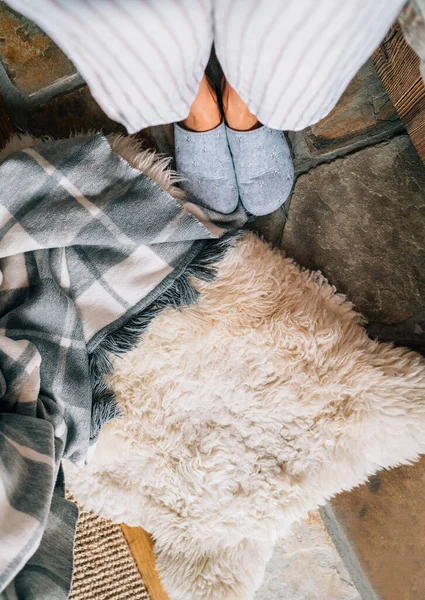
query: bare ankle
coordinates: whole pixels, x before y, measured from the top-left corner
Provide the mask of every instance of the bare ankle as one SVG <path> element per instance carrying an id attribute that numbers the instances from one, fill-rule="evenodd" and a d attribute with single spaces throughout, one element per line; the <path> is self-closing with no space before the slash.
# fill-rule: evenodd
<path id="1" fill-rule="evenodd" d="M 227 125 L 231 128 L 240 131 L 247 131 L 259 128 L 261 124 L 253 113 L 250 112 L 249 108 L 227 81 L 225 79 L 223 90 L 223 109 Z"/>
<path id="2" fill-rule="evenodd" d="M 180 123 L 186 129 L 197 132 L 201 132 L 208 131 L 217 127 L 221 121 L 221 115 L 215 91 L 212 89 L 204 75 L 199 88 L 198 93 L 191 107 L 188 117 Z"/>

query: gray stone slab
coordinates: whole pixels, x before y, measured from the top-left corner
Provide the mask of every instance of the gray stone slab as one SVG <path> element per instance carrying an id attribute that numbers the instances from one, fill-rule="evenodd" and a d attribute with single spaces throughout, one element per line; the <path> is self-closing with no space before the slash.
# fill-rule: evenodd
<path id="1" fill-rule="evenodd" d="M 285 205 L 272 213 L 263 216 L 257 217 L 250 223 L 249 228 L 255 231 L 266 241 L 270 243 L 275 247 L 279 247 L 281 242 L 284 227 L 287 217 L 287 213 L 286 208 L 289 201 L 286 201 Z"/>
<path id="2" fill-rule="evenodd" d="M 68 137 L 71 133 L 93 131 L 102 131 L 106 134 L 111 133 L 125 133 L 123 126 L 109 119 L 94 99 L 86 85 L 80 89 L 58 97 L 41 106 L 33 107 L 26 115 L 25 130 L 36 136 L 51 135 L 56 138 Z"/>
<path id="3" fill-rule="evenodd" d="M 357 583 L 357 574 L 352 568 L 357 560 L 363 580 L 359 587 L 363 600 L 425 600 L 425 512 L 424 508 L 425 464 L 425 456 L 411 466 L 404 465 L 399 468 L 377 472 L 367 483 L 347 492 L 337 495 L 328 507 L 331 511 L 336 528 L 330 523 L 330 534 Z M 374 592 L 364 594 L 363 590 L 367 581 Z M 345 539 L 347 543 L 345 547 L 340 545 Z"/>
<path id="4" fill-rule="evenodd" d="M 328 164 L 321 165 L 298 178 L 291 201 L 291 205 L 282 243 L 284 250 L 300 264 L 311 269 L 321 270 L 328 279 L 355 304 L 356 308 L 370 321 L 371 332 L 378 337 L 383 330 L 385 339 L 393 339 L 419 347 L 425 346 L 425 170 L 408 136 L 403 135 L 373 147 L 369 147 Z"/>
<path id="5" fill-rule="evenodd" d="M 255 600 L 361 600 L 359 593 L 353 583 L 337 551 L 332 542 L 318 513 L 313 511 L 308 520 L 295 526 L 292 534 L 279 542 L 267 567 L 266 575 L 262 585 L 255 596 Z"/>
<path id="6" fill-rule="evenodd" d="M 0 52 L 2 61 L 9 77 L 19 90 L 25 94 L 31 94 L 53 84 L 59 80 L 75 74 L 76 70 L 73 64 L 51 39 L 32 22 L 8 7 L 4 2 L 0 2 Z"/>
<path id="7" fill-rule="evenodd" d="M 323 119 L 316 124 L 299 132 L 289 132 L 289 137 L 293 150 L 295 174 L 299 175 L 320 164 L 332 161 L 337 157 L 346 155 L 363 147 L 374 145 L 404 132 L 404 128 L 372 63 L 368 61 L 359 71 L 353 79 L 333 110 Z"/>

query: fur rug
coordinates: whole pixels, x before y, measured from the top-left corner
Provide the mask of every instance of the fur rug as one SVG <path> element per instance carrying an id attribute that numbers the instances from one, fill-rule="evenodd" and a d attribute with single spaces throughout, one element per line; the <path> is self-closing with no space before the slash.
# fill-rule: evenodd
<path id="1" fill-rule="evenodd" d="M 379 469 L 414 461 L 425 449 L 425 361 L 414 352 L 369 340 L 352 306 L 318 274 L 305 271 L 252 234 L 246 234 L 219 264 L 217 278 L 212 283 L 194 282 L 201 294 L 198 304 L 179 311 L 167 308 L 151 323 L 137 349 L 114 361 L 116 369 L 110 379 L 126 416 L 103 427 L 92 462 L 81 471 L 69 464 L 66 481 L 80 504 L 111 520 L 141 526 L 154 535 L 158 570 L 171 600 L 248 600 L 254 597 L 277 538 L 286 535 L 292 524 L 336 494 L 357 485 Z"/>
<path id="2" fill-rule="evenodd" d="M 245 235 L 218 265 L 218 277 L 211 283 L 193 281 L 201 294 L 197 304 L 179 311 L 168 307 L 151 323 L 135 351 L 114 359 L 116 369 L 110 379 L 126 415 L 103 427 L 92 462 L 81 471 L 67 462 L 67 484 L 81 505 L 115 521 L 142 526 L 154 535 L 158 569 L 171 600 L 247 600 L 254 597 L 277 538 L 286 534 L 293 523 L 337 493 L 357 485 L 378 469 L 414 461 L 425 449 L 425 361 L 415 353 L 369 340 L 351 306 L 318 274 L 306 272 L 252 234 Z M 142 151 L 133 139 L 111 136 L 111 147 L 182 202 L 182 194 L 173 184 L 175 177 L 151 151 Z M 35 137 L 14 137 L 0 155 L 37 144 Z"/>

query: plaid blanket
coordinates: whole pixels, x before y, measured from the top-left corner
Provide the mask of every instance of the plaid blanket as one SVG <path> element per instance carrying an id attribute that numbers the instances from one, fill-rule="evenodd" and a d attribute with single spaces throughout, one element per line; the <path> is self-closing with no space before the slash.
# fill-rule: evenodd
<path id="1" fill-rule="evenodd" d="M 61 458 L 84 462 L 90 443 L 94 441 L 101 425 L 118 414 L 113 398 L 102 377 L 110 368 L 108 352 L 123 352 L 131 348 L 147 324 L 164 306 L 192 301 L 196 294 L 188 279 L 191 274 L 206 278 L 211 277 L 210 263 L 226 246 L 219 238 L 227 231 L 203 213 L 196 218 L 159 186 L 112 151 L 107 139 L 101 135 L 66 140 L 47 142 L 11 155 L 0 166 L 0 554 L 0 589 L 3 598 L 57 600 L 68 597 L 72 573 L 72 553 L 77 514 L 76 506 L 65 499 Z"/>

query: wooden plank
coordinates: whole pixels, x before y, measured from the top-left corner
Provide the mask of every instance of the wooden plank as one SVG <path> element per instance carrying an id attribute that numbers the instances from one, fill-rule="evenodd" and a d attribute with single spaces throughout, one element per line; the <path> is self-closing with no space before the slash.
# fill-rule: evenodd
<path id="1" fill-rule="evenodd" d="M 132 527 L 122 524 L 121 528 L 134 557 L 144 582 L 152 600 L 169 600 L 168 596 L 164 590 L 161 583 L 155 567 L 155 557 L 153 551 L 153 541 L 151 536 L 141 528 L 137 527 Z"/>
<path id="2" fill-rule="evenodd" d="M 398 23 L 393 26 L 384 40 L 372 56 L 372 61 L 391 99 L 415 146 L 418 153 L 425 165 L 425 86 L 420 73 L 420 59 L 406 41 Z"/>

